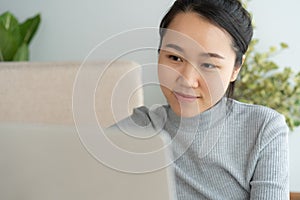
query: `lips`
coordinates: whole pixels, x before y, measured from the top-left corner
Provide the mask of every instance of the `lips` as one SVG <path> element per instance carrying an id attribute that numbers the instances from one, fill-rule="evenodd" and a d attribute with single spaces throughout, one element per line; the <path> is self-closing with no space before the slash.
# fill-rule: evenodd
<path id="1" fill-rule="evenodd" d="M 178 101 L 187 103 L 191 103 L 199 99 L 201 97 L 199 96 L 191 95 L 178 92 L 174 92 L 175 95 L 178 100 Z"/>

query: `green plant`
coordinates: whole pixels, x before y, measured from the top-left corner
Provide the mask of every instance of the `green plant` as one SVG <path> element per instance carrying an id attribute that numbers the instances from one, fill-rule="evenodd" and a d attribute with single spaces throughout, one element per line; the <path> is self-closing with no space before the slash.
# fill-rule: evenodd
<path id="1" fill-rule="evenodd" d="M 266 52 L 260 53 L 255 48 L 259 40 L 256 39 L 252 41 L 249 47 L 243 67 L 240 73 L 240 77 L 237 82 L 235 94 L 235 99 L 244 102 L 264 105 L 272 108 L 283 114 L 286 118 L 286 121 L 291 130 L 300 125 L 300 72 L 296 73 L 293 72 L 290 67 L 286 67 L 282 70 L 279 70 L 280 67 L 271 59 L 273 55 L 284 49 L 289 47 L 284 43 L 280 43 L 280 50 L 273 46 Z"/>
<path id="2" fill-rule="evenodd" d="M 28 19 L 24 23 L 19 23 L 15 16 L 9 12 L 4 12 L 0 17 L 0 61 L 25 61 L 29 60 L 29 44 L 36 32 L 40 23 L 40 14 Z"/>

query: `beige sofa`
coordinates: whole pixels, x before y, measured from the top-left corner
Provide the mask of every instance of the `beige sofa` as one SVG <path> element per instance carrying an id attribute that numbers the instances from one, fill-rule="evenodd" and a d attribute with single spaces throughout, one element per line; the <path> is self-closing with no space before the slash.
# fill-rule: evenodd
<path id="1" fill-rule="evenodd" d="M 81 69 L 87 69 L 92 76 L 96 72 L 96 78 L 99 77 L 99 81 L 95 93 L 95 109 L 99 123 L 105 127 L 115 123 L 111 106 L 113 91 L 120 80 L 130 73 L 131 78 L 127 80 L 124 88 L 114 102 L 115 106 L 129 98 L 127 110 L 117 114 L 120 118 L 128 116 L 131 112 L 133 107 L 137 107 L 143 104 L 143 93 L 142 89 L 138 89 L 132 93 L 131 97 L 125 96 L 128 92 L 126 88 L 126 84 L 139 86 L 141 83 L 141 73 L 137 63 L 129 61 L 118 61 L 111 64 L 104 61 L 102 62 L 83 63 L 79 62 L 14 62 L 0 63 L 0 122 L 22 122 L 71 125 L 74 124 L 72 109 L 72 100 L 73 86 L 75 82 L 77 73 Z"/>

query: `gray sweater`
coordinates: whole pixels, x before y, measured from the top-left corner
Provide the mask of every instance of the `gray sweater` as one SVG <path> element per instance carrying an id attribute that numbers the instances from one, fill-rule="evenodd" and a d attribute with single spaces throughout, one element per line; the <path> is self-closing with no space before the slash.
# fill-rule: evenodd
<path id="1" fill-rule="evenodd" d="M 135 109 L 131 118 L 134 122 L 140 126 L 147 126 L 151 125 L 154 129 L 164 129 L 171 137 L 173 140 L 172 146 L 175 160 L 174 164 L 176 175 L 176 189 L 178 200 L 206 199 L 223 200 L 247 199 L 284 200 L 289 200 L 288 157 L 288 128 L 286 125 L 284 117 L 275 111 L 266 107 L 241 103 L 227 98 L 224 98 L 212 108 L 192 118 L 181 118 L 175 114 L 169 106 L 163 106 L 150 110 L 145 107 Z"/>

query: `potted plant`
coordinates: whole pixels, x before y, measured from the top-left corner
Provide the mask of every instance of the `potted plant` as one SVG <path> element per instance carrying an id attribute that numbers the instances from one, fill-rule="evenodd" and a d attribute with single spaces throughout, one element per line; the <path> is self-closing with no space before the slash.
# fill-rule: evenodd
<path id="1" fill-rule="evenodd" d="M 280 66 L 271 60 L 272 56 L 284 49 L 288 48 L 288 45 L 284 43 L 280 43 L 280 49 L 271 46 L 267 52 L 258 52 L 255 48 L 259 40 L 256 39 L 252 41 L 249 47 L 243 67 L 240 73 L 240 76 L 236 86 L 235 97 L 238 100 L 244 102 L 264 105 L 273 108 L 285 116 L 287 124 L 291 130 L 300 125 L 300 72 L 294 73 L 290 67 L 286 67 L 282 70 L 279 70 Z"/>

